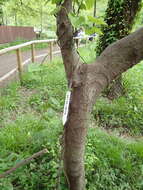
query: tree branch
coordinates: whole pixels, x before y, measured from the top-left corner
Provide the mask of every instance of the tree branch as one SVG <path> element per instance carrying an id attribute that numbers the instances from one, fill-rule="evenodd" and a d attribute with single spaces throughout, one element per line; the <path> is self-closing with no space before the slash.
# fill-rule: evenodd
<path id="1" fill-rule="evenodd" d="M 95 63 L 87 65 L 87 70 L 85 83 L 84 87 L 86 92 L 87 100 L 89 104 L 89 109 L 91 110 L 96 101 L 96 99 L 104 89 L 108 85 L 109 85 L 111 81 L 115 79 L 124 72 L 138 63 L 142 60 L 143 60 L 143 43 L 141 43 L 143 38 L 143 27 L 126 37 L 112 44 L 106 48 L 100 56 L 96 59 Z"/>
<path id="2" fill-rule="evenodd" d="M 78 54 L 75 47 L 73 37 L 73 28 L 69 19 L 68 15 L 72 10 L 72 0 L 65 0 L 63 4 L 62 3 L 61 8 L 57 16 L 57 32 L 58 40 L 60 44 L 61 51 L 64 64 L 67 78 L 68 82 L 71 83 L 72 83 L 74 79 L 74 83 L 76 83 L 76 86 L 80 84 L 80 80 L 77 73 L 79 68 L 82 64 L 82 63 Z"/>
<path id="3" fill-rule="evenodd" d="M 138 63 L 143 59 L 143 43 L 141 43 L 143 39 L 143 27 L 140 29 L 124 38 L 112 44 L 106 48 L 100 56 L 99 56 L 94 64 L 90 64 L 88 67 L 90 68 L 91 66 L 92 78 L 96 77 L 95 76 L 95 73 L 102 73 L 107 77 L 105 78 L 109 80 L 107 82 L 109 83 L 119 75 L 121 74 Z"/>
<path id="4" fill-rule="evenodd" d="M 30 157 L 22 161 L 15 165 L 16 166 L 12 168 L 2 174 L 0 174 L 0 178 L 3 178 L 12 173 L 17 169 L 22 166 L 29 163 L 29 162 L 35 158 L 37 158 L 37 157 L 42 155 L 43 154 L 47 153 L 47 149 L 44 149 L 34 154 Z"/>

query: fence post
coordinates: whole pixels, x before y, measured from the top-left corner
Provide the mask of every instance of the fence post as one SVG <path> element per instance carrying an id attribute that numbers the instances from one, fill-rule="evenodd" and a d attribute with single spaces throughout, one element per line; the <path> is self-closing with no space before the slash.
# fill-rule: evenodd
<path id="1" fill-rule="evenodd" d="M 18 69 L 20 82 L 22 85 L 22 69 L 23 71 L 22 64 L 22 57 L 21 50 L 19 49 L 16 50 L 17 58 Z"/>
<path id="2" fill-rule="evenodd" d="M 50 61 L 52 61 L 53 57 L 53 42 L 50 42 Z"/>
<path id="3" fill-rule="evenodd" d="M 35 60 L 35 44 L 31 44 L 31 49 L 32 61 L 34 64 Z"/>

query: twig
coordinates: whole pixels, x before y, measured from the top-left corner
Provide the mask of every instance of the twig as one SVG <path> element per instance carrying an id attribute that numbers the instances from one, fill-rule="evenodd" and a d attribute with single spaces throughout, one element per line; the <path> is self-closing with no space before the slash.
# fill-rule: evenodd
<path id="1" fill-rule="evenodd" d="M 41 65 L 44 63 L 47 58 L 48 58 L 49 54 L 47 54 L 42 60 L 40 64 Z"/>
<path id="2" fill-rule="evenodd" d="M 0 178 L 4 178 L 5 177 L 16 170 L 18 168 L 26 164 L 27 164 L 32 160 L 37 157 L 43 155 L 41 154 L 47 153 L 47 149 L 44 149 L 34 154 L 30 157 L 22 161 L 15 165 L 16 166 L 8 170 L 2 174 L 0 174 Z"/>

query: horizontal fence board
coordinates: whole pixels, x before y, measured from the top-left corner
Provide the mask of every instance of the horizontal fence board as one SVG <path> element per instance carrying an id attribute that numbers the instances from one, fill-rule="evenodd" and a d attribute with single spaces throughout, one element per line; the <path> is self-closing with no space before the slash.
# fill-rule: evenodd
<path id="1" fill-rule="evenodd" d="M 0 51 L 0 55 L 7 53 L 11 51 L 16 50 L 20 48 L 22 48 L 33 44 L 46 43 L 55 42 L 58 40 L 56 39 L 49 39 L 47 40 L 36 40 L 28 42 L 18 45 L 6 48 L 5 48 L 1 50 Z M 82 37 L 74 37 L 74 39 L 88 39 L 89 37 L 90 36 L 86 36 Z"/>
<path id="2" fill-rule="evenodd" d="M 54 43 L 52 42 L 57 42 L 57 39 L 50 39 L 46 40 L 35 40 L 31 41 L 18 45 L 2 49 L 1 51 L 0 49 L 0 56 L 9 52 L 16 50 L 17 52 L 21 50 L 20 49 L 24 47 L 29 46 L 33 47 L 33 51 L 35 51 L 34 44 L 45 43 L 49 43 L 50 45 Z M 2 86 L 2 82 L 7 80 L 9 78 L 15 73 L 17 72 L 18 68 L 15 68 L 13 69 L 6 74 L 4 76 L 0 77 L 0 86 Z M 81 37 L 74 37 L 75 40 L 78 39 L 80 40 L 85 39 L 87 43 L 87 39 L 88 40 L 90 36 L 83 36 Z M 24 68 L 22 67 L 33 59 L 29 58 L 23 62 L 22 61 L 21 59 L 21 67 Z M 52 55 L 52 56 L 56 54 L 59 54 L 61 50 L 55 51 L 53 53 L 52 48 L 50 48 L 50 52 Z M 48 55 L 47 54 L 43 54 L 36 56 L 33 52 L 34 59 L 37 58 L 43 57 Z M 94 39 L 97 37 L 93 37 Z M 81 47 L 84 45 L 80 46 Z"/>
<path id="3" fill-rule="evenodd" d="M 33 44 L 44 43 L 55 42 L 58 40 L 56 39 L 51 39 L 47 40 L 36 40 L 28 42 L 18 45 L 6 48 L 5 48 L 1 50 L 0 51 L 0 55 L 7 53 L 11 51 L 12 51 L 28 46 Z"/>

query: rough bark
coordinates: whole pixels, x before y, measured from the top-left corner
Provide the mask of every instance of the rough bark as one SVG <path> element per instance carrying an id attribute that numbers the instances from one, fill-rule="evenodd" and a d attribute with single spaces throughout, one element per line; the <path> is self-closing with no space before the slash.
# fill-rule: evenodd
<path id="1" fill-rule="evenodd" d="M 57 16 L 57 34 L 60 47 L 62 55 L 63 61 L 65 68 L 67 79 L 69 84 L 74 83 L 73 78 L 74 78 L 73 75 L 75 75 L 75 77 L 78 77 L 75 72 L 80 65 L 82 64 L 79 56 L 74 45 L 73 34 L 73 28 L 68 17 L 68 13 L 71 11 L 72 7 L 72 1 L 70 0 L 65 0 L 61 7 L 61 9 L 58 15 Z M 77 82 L 78 78 L 76 81 Z"/>
<path id="2" fill-rule="evenodd" d="M 95 63 L 87 65 L 82 63 L 79 59 L 79 57 L 75 49 L 73 41 L 73 34 L 72 27 L 67 15 L 71 9 L 72 5 L 70 0 L 65 0 L 57 16 L 57 33 L 62 54 L 63 61 L 65 68 L 67 79 L 72 88 L 72 95 L 70 104 L 69 113 L 68 119 L 64 127 L 64 141 L 63 152 L 64 168 L 65 172 L 68 182 L 70 190 L 85 190 L 84 171 L 84 157 L 85 143 L 87 131 L 88 121 L 89 115 L 95 102 L 97 98 L 105 87 L 114 79 L 121 74 L 136 64 L 143 59 L 143 43 L 139 43 L 143 38 L 143 28 L 123 39 L 114 43 L 105 49 L 105 50 L 97 59 Z"/>
<path id="3" fill-rule="evenodd" d="M 86 65 L 83 66 L 81 70 L 80 69 L 82 63 L 78 54 L 74 46 L 73 35 L 73 28 L 69 20 L 68 15 L 72 8 L 72 4 L 71 0 L 65 0 L 61 7 L 61 9 L 57 17 L 57 34 L 64 64 L 67 78 L 69 86 L 73 88 L 72 92 L 72 96 L 70 109 L 69 114 L 69 118 L 64 128 L 64 135 L 63 152 L 64 168 L 67 178 L 70 190 L 79 190 L 84 189 L 84 147 L 86 134 L 87 106 L 86 97 L 84 92 L 84 88 L 80 82 L 85 80 L 85 74 L 83 78 L 83 73 L 86 73 Z"/>
<path id="4" fill-rule="evenodd" d="M 109 0 L 107 10 L 106 9 L 105 21 L 107 24 L 108 25 L 103 28 L 103 34 L 100 38 L 100 41 L 97 48 L 97 54 L 100 55 L 105 48 L 112 43 L 120 39 L 121 39 L 129 34 L 131 30 L 135 20 L 136 16 L 139 11 L 141 7 L 141 1 L 143 0 L 124 0 L 121 2 L 118 0 Z M 124 93 L 124 89 L 122 85 L 122 78 L 121 76 L 111 84 L 110 85 L 107 90 L 107 97 L 111 99 L 117 98 L 118 97 Z"/>

